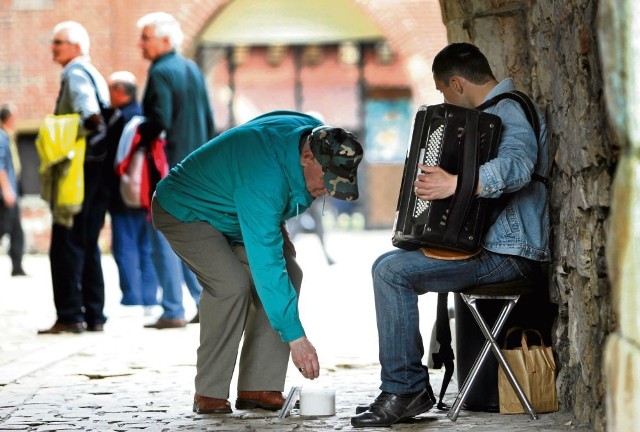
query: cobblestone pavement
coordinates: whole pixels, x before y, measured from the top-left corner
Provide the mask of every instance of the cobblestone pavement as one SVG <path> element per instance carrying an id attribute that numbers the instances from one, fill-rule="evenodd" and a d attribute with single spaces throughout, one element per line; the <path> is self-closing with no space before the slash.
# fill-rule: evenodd
<path id="1" fill-rule="evenodd" d="M 230 415 L 199 415 L 192 412 L 193 383 L 199 325 L 189 325 L 186 329 L 163 330 L 143 329 L 143 322 L 154 317 L 145 317 L 141 309 L 120 306 L 116 269 L 112 256 L 103 256 L 107 287 L 106 313 L 110 318 L 102 334 L 36 336 L 36 330 L 52 324 L 55 319 L 51 289 L 48 258 L 44 256 L 26 256 L 25 267 L 30 276 L 11 279 L 8 256 L 0 255 L 0 431 L 302 431 L 354 430 L 349 421 L 357 404 L 371 401 L 378 393 L 379 378 L 375 320 L 369 270 L 372 260 L 390 247 L 388 232 L 332 233 L 327 236 L 328 249 L 338 263 L 326 266 L 316 237 L 302 235 L 296 239 L 299 258 L 305 272 L 300 308 L 307 333 L 319 352 L 322 369 L 318 381 L 305 381 L 291 365 L 284 393 L 293 386 L 336 389 L 336 415 L 328 417 L 302 417 L 296 412 L 281 421 L 276 413 L 260 410 L 248 411 L 236 410 Z M 512 431 L 586 431 L 590 429 L 576 424 L 569 413 L 542 414 L 535 422 L 525 415 L 504 415 L 463 411 L 455 424 L 442 412 L 431 411 L 410 422 L 392 426 L 392 430 Z M 429 334 L 435 309 L 435 296 L 426 295 L 421 300 L 423 334 Z M 445 399 L 451 404 L 458 389 L 455 378 L 450 385 Z M 435 390 L 440 387 L 442 371 L 432 371 L 431 380 Z M 188 315 L 194 313 L 194 305 L 186 301 Z M 232 383 L 230 402 L 235 402 L 235 383 Z"/>

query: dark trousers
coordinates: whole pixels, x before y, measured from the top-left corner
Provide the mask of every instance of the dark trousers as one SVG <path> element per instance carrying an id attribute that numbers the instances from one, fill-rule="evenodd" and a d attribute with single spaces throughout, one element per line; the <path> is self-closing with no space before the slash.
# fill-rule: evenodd
<path id="1" fill-rule="evenodd" d="M 13 228 L 15 221 L 18 216 L 18 202 L 12 207 L 6 207 L 2 200 L 2 196 L 0 196 L 0 240 L 6 234 L 13 235 Z M 13 246 L 13 237 L 10 242 Z"/>
<path id="2" fill-rule="evenodd" d="M 85 322 L 89 325 L 101 324 L 106 321 L 103 311 L 105 298 L 104 291 L 104 283 L 98 239 L 100 231 L 104 224 L 107 202 L 106 186 L 102 174 L 103 164 L 99 162 L 85 162 L 84 168 L 85 184 L 84 200 L 81 211 L 74 216 L 72 228 L 68 228 L 59 224 L 53 224 L 50 251 L 49 251 L 53 289 L 58 322 L 67 324 L 72 323 Z"/>
<path id="3" fill-rule="evenodd" d="M 14 216 L 9 233 L 10 237 L 10 243 L 8 253 L 12 261 L 12 266 L 14 271 L 22 270 L 22 262 L 24 251 L 24 232 L 21 223 L 21 214 L 18 199 L 14 207 Z"/>

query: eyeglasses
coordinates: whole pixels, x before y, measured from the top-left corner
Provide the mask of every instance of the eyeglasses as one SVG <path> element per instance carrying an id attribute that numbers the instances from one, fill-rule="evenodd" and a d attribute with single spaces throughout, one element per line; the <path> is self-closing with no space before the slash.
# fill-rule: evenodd
<path id="1" fill-rule="evenodd" d="M 51 42 L 52 45 L 59 46 L 66 43 L 68 44 L 72 43 L 71 42 L 67 40 L 53 39 Z"/>

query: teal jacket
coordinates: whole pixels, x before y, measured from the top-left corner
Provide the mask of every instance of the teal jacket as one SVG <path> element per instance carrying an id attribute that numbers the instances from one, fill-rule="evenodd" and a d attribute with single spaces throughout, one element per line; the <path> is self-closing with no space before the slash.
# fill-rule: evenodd
<path id="1" fill-rule="evenodd" d="M 280 227 L 283 222 L 307 209 L 314 200 L 307 190 L 300 161 L 299 143 L 303 135 L 322 123 L 315 118 L 301 113 L 286 111 L 276 111 L 261 116 L 225 132 L 196 150 L 174 168 L 158 185 L 156 191 L 157 199 L 162 208 L 182 222 L 206 221 L 226 236 L 230 243 L 244 243 L 256 289 L 272 326 L 280 335 L 283 341 L 289 342 L 305 335 L 299 318 L 296 293 L 287 273 L 283 253 L 283 240 Z"/>

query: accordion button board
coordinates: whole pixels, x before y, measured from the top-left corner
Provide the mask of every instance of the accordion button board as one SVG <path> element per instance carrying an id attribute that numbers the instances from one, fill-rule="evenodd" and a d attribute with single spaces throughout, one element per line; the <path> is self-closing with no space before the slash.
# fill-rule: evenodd
<path id="1" fill-rule="evenodd" d="M 496 157 L 502 128 L 500 117 L 492 114 L 448 104 L 421 106 L 415 115 L 398 200 L 392 241 L 395 246 L 410 250 L 425 246 L 468 252 L 477 249 L 486 228 L 487 200 L 477 197 L 475 193 L 477 186 L 480 165 Z M 446 171 L 459 177 L 455 194 L 447 199 L 427 201 L 415 196 L 414 183 L 421 171 L 417 164 L 440 167 Z"/>

